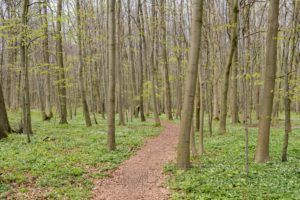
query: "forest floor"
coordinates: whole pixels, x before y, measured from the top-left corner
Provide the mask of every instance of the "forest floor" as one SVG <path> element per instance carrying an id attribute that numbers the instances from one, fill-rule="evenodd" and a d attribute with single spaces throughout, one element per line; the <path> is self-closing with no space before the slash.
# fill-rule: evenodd
<path id="1" fill-rule="evenodd" d="M 164 186 L 165 178 L 163 171 L 164 166 L 170 161 L 174 160 L 175 156 L 175 148 L 178 141 L 179 126 L 168 122 L 164 122 L 163 125 L 165 129 L 159 136 L 148 140 L 142 148 L 135 155 L 125 162 L 108 178 L 102 179 L 96 183 L 96 186 L 93 192 L 95 200 L 135 200 L 139 199 L 148 200 L 160 200 L 169 199 L 170 193 Z"/>
<path id="2" fill-rule="evenodd" d="M 284 128 L 284 117 L 282 114 L 271 129 L 270 142 L 270 152 L 271 160 L 264 164 L 255 164 L 254 160 L 257 138 L 258 128 L 254 126 L 249 127 L 249 172 L 248 177 L 245 173 L 245 132 L 243 124 L 233 124 L 228 120 L 226 135 L 220 136 L 218 133 L 219 121 L 213 121 L 213 136 L 209 138 L 207 122 L 206 120 L 204 130 L 205 134 L 204 139 L 205 153 L 204 155 L 193 158 L 192 163 L 193 165 L 191 169 L 185 172 L 177 169 L 175 163 L 168 164 L 164 169 L 165 173 L 169 174 L 168 182 L 168 186 L 171 192 L 171 200 L 178 200 L 233 199 L 242 199 L 249 200 L 256 199 L 273 200 L 278 199 L 300 200 L 300 129 L 296 128 L 300 125 L 300 117 L 293 112 L 292 117 L 293 130 L 290 134 L 289 140 L 288 157 L 288 162 L 281 162 L 281 152 L 283 140 Z"/>
<path id="3" fill-rule="evenodd" d="M 103 119 L 97 115 L 98 124 L 93 124 L 93 126 L 88 128 L 85 126 L 83 116 L 81 112 L 68 121 L 69 123 L 65 125 L 58 124 L 57 117 L 48 122 L 42 122 L 40 112 L 33 110 L 32 115 L 33 130 L 32 141 L 29 145 L 26 141 L 26 136 L 18 134 L 10 134 L 9 137 L 0 141 L 0 199 L 20 199 L 24 200 L 61 199 L 83 200 L 92 198 L 92 190 L 95 186 L 94 181 L 107 177 L 125 161 L 135 154 L 149 138 L 157 137 L 162 131 L 162 127 L 155 127 L 150 119 L 146 122 L 142 122 L 138 119 L 129 120 L 125 126 L 117 126 L 116 133 L 117 150 L 112 152 L 107 151 L 106 144 L 107 132 L 107 120 Z M 10 123 L 14 127 L 19 123 L 21 114 L 17 112 L 9 112 Z"/>

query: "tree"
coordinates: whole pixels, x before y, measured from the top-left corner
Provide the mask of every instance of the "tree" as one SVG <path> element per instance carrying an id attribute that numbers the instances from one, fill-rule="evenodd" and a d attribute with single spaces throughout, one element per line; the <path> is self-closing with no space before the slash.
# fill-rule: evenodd
<path id="1" fill-rule="evenodd" d="M 85 120 L 86 126 L 88 127 L 92 126 L 91 120 L 90 116 L 87 102 L 86 97 L 86 93 L 84 83 L 84 78 L 83 71 L 84 73 L 85 64 L 83 56 L 82 43 L 82 33 L 81 10 L 80 0 L 76 0 L 77 18 L 78 39 L 78 43 L 79 49 L 78 47 L 79 63 L 79 80 L 81 96 L 82 104 L 83 108 L 83 112 Z"/>
<path id="2" fill-rule="evenodd" d="M 48 12 L 47 8 L 48 4 L 48 0 L 44 0 L 43 9 L 43 19 L 44 33 L 43 48 L 43 52 L 44 64 L 45 64 L 47 69 L 46 80 L 46 115 L 47 119 L 51 119 L 53 117 L 51 99 L 51 86 L 50 67 L 50 61 L 49 44 L 49 40 L 48 21 Z"/>
<path id="3" fill-rule="evenodd" d="M 151 71 L 152 71 L 151 77 L 152 89 L 152 93 L 153 109 L 155 122 L 155 126 L 160 126 L 161 124 L 158 112 L 157 103 L 157 99 L 156 94 L 157 96 L 155 80 L 157 75 L 157 73 L 155 64 L 156 54 L 155 49 L 156 49 L 157 31 L 157 18 L 156 5 L 156 1 L 154 0 L 152 3 L 152 21 L 151 25 L 152 29 L 152 36 L 151 40 L 152 48 L 150 62 Z"/>
<path id="4" fill-rule="evenodd" d="M 115 11 L 116 1 L 114 0 L 108 0 L 109 4 L 108 9 L 109 7 L 108 13 L 109 11 L 108 20 L 108 34 L 109 50 L 108 48 L 109 54 L 109 84 L 108 97 L 109 101 L 108 110 L 108 149 L 111 151 L 116 149 L 115 134 L 115 85 L 116 59 L 116 22 Z"/>
<path id="5" fill-rule="evenodd" d="M 56 38 L 57 64 L 59 68 L 58 73 L 58 90 L 59 102 L 59 106 L 60 124 L 64 124 L 68 123 L 67 120 L 67 100 L 66 81 L 64 63 L 63 49 L 62 38 L 62 0 L 58 0 L 57 3 L 57 31 Z"/>
<path id="6" fill-rule="evenodd" d="M 180 125 L 180 133 L 178 146 L 177 153 L 177 167 L 184 170 L 190 167 L 190 136 L 192 121 L 195 95 L 198 67 L 201 41 L 202 21 L 203 6 L 204 0 L 200 0 L 198 1 L 193 1 L 192 5 L 193 9 L 192 15 L 193 15 L 192 21 L 191 38 L 191 46 L 189 54 L 189 62 L 187 71 L 187 75 L 185 81 L 185 85 L 183 107 L 182 117 Z"/>
<path id="7" fill-rule="evenodd" d="M 169 76 L 169 65 L 167 51 L 167 38 L 166 23 L 165 14 L 166 16 L 165 4 L 166 4 L 165 0 L 161 0 L 160 3 L 161 1 L 160 9 L 161 7 L 161 20 L 162 38 L 162 51 L 163 61 L 164 75 L 165 87 L 166 105 L 166 113 L 169 120 L 171 120 L 173 119 L 172 114 L 172 107 L 171 90 Z"/>
<path id="8" fill-rule="evenodd" d="M 255 160 L 256 163 L 261 163 L 269 161 L 269 142 L 270 132 L 271 118 L 273 103 L 275 85 L 277 57 L 277 40 L 278 30 L 279 22 L 278 24 L 279 8 L 279 0 L 270 1 L 268 25 L 267 37 L 266 42 L 266 51 L 264 81 L 263 97 L 260 116 L 259 124 L 258 137 L 256 149 Z"/>
<path id="9" fill-rule="evenodd" d="M 0 80 L 0 139 L 7 137 L 7 133 L 10 132 L 11 132 L 11 130 L 8 119 L 7 114 L 6 108 L 5 105 L 4 98 L 2 90 L 2 85 Z"/>
<path id="10" fill-rule="evenodd" d="M 145 115 L 144 112 L 144 73 L 143 54 L 143 35 L 142 37 L 143 31 L 143 26 L 141 20 L 142 16 L 143 18 L 142 11 L 142 7 L 141 0 L 138 0 L 138 8 L 137 23 L 139 31 L 139 59 L 140 73 L 139 92 L 140 103 L 139 108 L 141 121 L 146 121 Z"/>
<path id="11" fill-rule="evenodd" d="M 131 94 L 131 105 L 132 113 L 134 113 L 136 118 L 138 114 L 138 113 L 136 110 L 136 100 L 135 100 L 138 95 L 137 83 L 136 78 L 136 72 L 134 64 L 134 47 L 132 39 L 133 34 L 132 33 L 132 27 L 131 18 L 132 20 L 131 11 L 131 7 L 130 0 L 127 1 L 128 10 L 127 8 L 128 16 L 128 40 L 129 44 L 128 57 L 130 68 L 130 74 L 131 82 L 130 80 Z"/>
<path id="12" fill-rule="evenodd" d="M 27 135 L 27 139 L 29 143 L 30 141 L 30 135 L 33 133 L 32 128 L 31 120 L 30 101 L 30 92 L 29 85 L 28 64 L 28 44 L 29 46 L 28 36 L 29 32 L 28 31 L 28 18 L 29 4 L 30 4 L 29 0 L 24 0 L 23 4 L 22 23 L 21 43 L 20 44 L 21 67 L 22 77 L 22 93 L 23 91 L 22 100 L 22 115 L 23 113 L 22 121 L 22 125 L 23 133 Z"/>
<path id="13" fill-rule="evenodd" d="M 227 107 L 228 92 L 230 72 L 233 60 L 237 45 L 238 40 L 237 38 L 238 34 L 237 30 L 238 14 L 239 13 L 238 6 L 238 0 L 232 0 L 232 16 L 231 23 L 232 21 L 231 29 L 232 27 L 231 42 L 231 48 L 227 65 L 226 65 L 224 77 L 224 84 L 222 92 L 221 102 L 220 113 L 220 134 L 225 134 L 226 130 Z"/>
<path id="14" fill-rule="evenodd" d="M 284 104 L 285 122 L 284 141 L 283 139 L 282 153 L 281 158 L 283 162 L 287 161 L 287 152 L 289 140 L 289 135 L 292 130 L 291 119 L 291 101 L 290 97 L 291 97 L 290 91 L 290 87 L 289 83 L 290 79 L 290 73 L 292 70 L 294 64 L 294 60 L 296 47 L 297 29 L 298 19 L 300 11 L 300 1 L 293 0 L 293 5 L 294 9 L 293 14 L 293 29 L 291 33 L 291 40 L 290 42 L 292 46 L 291 47 L 291 53 L 289 63 L 285 63 L 284 68 Z M 288 50 L 286 53 L 286 62 L 288 59 Z"/>
<path id="15" fill-rule="evenodd" d="M 116 33 L 117 41 L 116 45 L 117 47 L 116 56 L 118 80 L 118 104 L 119 120 L 119 124 L 121 125 L 125 125 L 125 119 L 123 110 L 124 105 L 123 98 L 123 85 L 122 66 L 122 61 L 121 63 L 122 57 L 122 52 L 121 29 L 121 11 L 122 7 L 121 0 L 118 0 L 116 4 L 117 10 L 117 20 Z"/>

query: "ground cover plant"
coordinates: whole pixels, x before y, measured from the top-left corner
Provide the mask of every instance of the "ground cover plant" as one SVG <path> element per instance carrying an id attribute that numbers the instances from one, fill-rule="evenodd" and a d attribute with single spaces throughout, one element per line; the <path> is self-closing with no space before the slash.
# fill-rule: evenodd
<path id="1" fill-rule="evenodd" d="M 172 189 L 172 199 L 176 200 L 187 199 L 270 199 L 300 199 L 300 133 L 298 116 L 293 116 L 295 127 L 294 131 L 290 135 L 290 141 L 288 153 L 288 162 L 281 162 L 281 152 L 284 130 L 282 125 L 283 121 L 281 119 L 271 131 L 271 144 L 270 149 L 271 161 L 260 165 L 254 163 L 255 146 L 257 139 L 257 127 L 253 127 L 249 129 L 249 146 L 250 172 L 248 178 L 244 171 L 245 156 L 244 127 L 241 125 L 229 125 L 227 134 L 223 136 L 217 135 L 217 129 L 213 129 L 215 134 L 212 138 L 205 134 L 205 140 L 206 154 L 198 158 L 193 158 L 193 166 L 190 170 L 184 171 L 176 169 L 175 164 L 172 163 L 165 166 L 165 172 L 170 175 L 167 185 Z M 208 132 L 207 127 L 205 127 L 205 132 Z"/>
<path id="2" fill-rule="evenodd" d="M 99 179 L 108 175 L 109 171 L 116 168 L 120 163 L 131 156 L 142 145 L 145 138 L 157 135 L 161 129 L 153 126 L 153 121 L 141 122 L 135 119 L 133 122 L 128 122 L 126 126 L 117 127 L 117 139 L 118 143 L 116 151 L 112 152 L 107 151 L 106 146 L 106 120 L 100 120 L 98 125 L 88 128 L 84 127 L 84 123 L 81 112 L 65 125 L 59 125 L 55 119 L 49 122 L 42 122 L 38 113 L 33 111 L 34 134 L 31 143 L 27 143 L 25 135 L 12 134 L 7 138 L 0 141 L 0 198 L 13 198 L 21 199 L 33 197 L 52 199 L 86 199 L 90 197 L 94 179 Z M 12 124 L 16 124 L 20 114 L 10 113 L 10 119 Z"/>

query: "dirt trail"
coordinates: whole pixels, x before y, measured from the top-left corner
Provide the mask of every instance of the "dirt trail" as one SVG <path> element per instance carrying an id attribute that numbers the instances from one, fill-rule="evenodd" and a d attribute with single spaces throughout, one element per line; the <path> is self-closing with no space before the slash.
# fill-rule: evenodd
<path id="1" fill-rule="evenodd" d="M 152 138 L 146 141 L 144 146 L 132 157 L 121 165 L 112 175 L 112 177 L 98 181 L 93 191 L 93 199 L 98 200 L 162 200 L 169 199 L 169 191 L 163 187 L 164 177 L 163 172 L 163 165 L 175 158 L 175 149 L 178 139 L 179 129 L 178 125 L 172 124 L 164 121 L 163 125 L 165 129 L 158 137 Z"/>

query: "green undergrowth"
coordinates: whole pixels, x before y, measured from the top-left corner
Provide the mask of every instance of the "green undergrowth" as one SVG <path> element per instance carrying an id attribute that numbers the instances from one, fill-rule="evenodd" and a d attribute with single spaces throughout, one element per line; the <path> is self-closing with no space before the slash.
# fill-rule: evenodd
<path id="1" fill-rule="evenodd" d="M 39 112 L 32 112 L 34 134 L 32 137 L 32 142 L 28 144 L 24 135 L 10 134 L 9 137 L 0 141 L 0 199 L 34 199 L 40 199 L 44 198 L 51 199 L 89 199 L 93 185 L 93 180 L 108 176 L 110 170 L 115 169 L 123 161 L 127 159 L 142 145 L 145 138 L 160 134 L 161 128 L 154 127 L 152 121 L 145 122 L 141 122 L 137 119 L 132 122 L 128 122 L 126 126 L 118 126 L 116 136 L 117 146 L 117 150 L 113 152 L 108 152 L 106 148 L 106 120 L 102 120 L 98 117 L 99 124 L 86 129 L 81 113 L 69 121 L 68 125 L 59 125 L 57 119 L 54 119 L 49 122 L 42 122 Z M 12 124 L 17 124 L 20 114 L 10 113 L 9 117 Z"/>
<path id="2" fill-rule="evenodd" d="M 228 124 L 227 134 L 224 137 L 217 134 L 218 122 L 214 122 L 214 133 L 213 137 L 205 136 L 205 144 L 206 154 L 198 158 L 193 158 L 193 167 L 186 172 L 176 169 L 175 164 L 171 163 L 165 166 L 165 172 L 170 175 L 169 179 L 167 183 L 172 191 L 172 200 L 178 200 L 189 199 L 193 200 L 218 199 L 249 199 L 273 200 L 277 199 L 292 200 L 300 200 L 300 135 L 299 116 L 293 116 L 294 130 L 290 135 L 288 154 L 288 162 L 281 162 L 281 152 L 284 128 L 282 118 L 271 131 L 271 138 L 270 149 L 271 161 L 265 164 L 254 164 L 254 157 L 258 130 L 256 126 L 249 129 L 249 154 L 250 170 L 248 178 L 244 172 L 245 154 L 245 142 L 244 127 L 240 125 L 236 125 Z M 205 134 L 209 131 L 205 127 Z"/>

